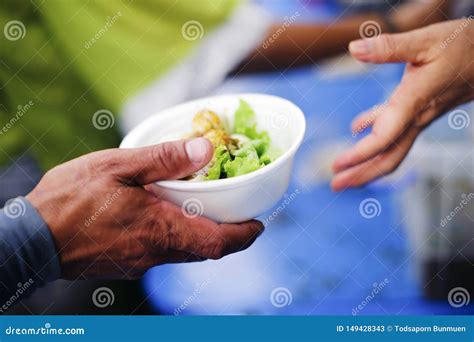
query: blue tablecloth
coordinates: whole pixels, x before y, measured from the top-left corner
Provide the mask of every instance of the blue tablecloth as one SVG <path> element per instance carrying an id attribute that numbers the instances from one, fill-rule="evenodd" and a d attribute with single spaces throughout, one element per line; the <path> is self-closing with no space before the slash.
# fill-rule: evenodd
<path id="1" fill-rule="evenodd" d="M 315 183 L 302 176 L 312 167 L 317 174 L 320 166 L 311 163 L 316 149 L 337 141 L 354 143 L 349 124 L 356 114 L 376 104 L 384 102 L 400 79 L 403 69 L 401 65 L 371 66 L 363 73 L 336 76 L 318 67 L 231 78 L 219 89 L 218 93 L 259 92 L 281 96 L 295 102 L 303 111 L 307 119 L 307 131 L 304 143 L 297 154 L 293 179 L 287 193 L 288 204 L 267 227 L 266 231 L 249 250 L 220 260 L 194 264 L 160 266 L 148 272 L 144 280 L 144 287 L 157 311 L 168 314 L 418 314 L 474 313 L 472 305 L 456 309 L 443 302 L 426 301 L 423 297 L 416 268 L 416 261 L 412 255 L 397 200 L 406 185 L 406 179 L 398 182 L 382 183 L 338 194 L 331 191 L 327 182 Z M 376 199 L 378 216 L 368 218 L 361 215 L 359 206 L 366 199 Z M 285 12 L 275 5 L 277 13 L 290 13 L 287 7 Z M 262 219 L 271 214 L 271 209 Z M 319 15 L 325 17 L 326 11 Z"/>

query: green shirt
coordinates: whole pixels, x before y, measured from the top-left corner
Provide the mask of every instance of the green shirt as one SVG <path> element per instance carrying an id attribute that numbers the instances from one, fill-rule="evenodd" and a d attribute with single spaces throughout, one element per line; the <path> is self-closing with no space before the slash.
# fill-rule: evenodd
<path id="1" fill-rule="evenodd" d="M 154 0 L 115 1 L 109 0 L 95 1 L 67 0 L 30 1 L 4 0 L 0 3 L 0 26 L 3 30 L 0 47 L 0 164 L 11 163 L 17 157 L 24 154 L 33 155 L 46 170 L 67 160 L 92 151 L 118 146 L 120 140 L 115 117 L 125 100 L 138 92 L 189 55 L 200 41 L 194 35 L 207 34 L 226 19 L 237 5 L 238 0 Z"/>

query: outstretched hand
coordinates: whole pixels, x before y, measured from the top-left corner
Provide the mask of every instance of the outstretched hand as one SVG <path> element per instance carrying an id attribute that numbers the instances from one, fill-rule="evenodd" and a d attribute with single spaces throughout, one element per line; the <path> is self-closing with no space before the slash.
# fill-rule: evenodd
<path id="1" fill-rule="evenodd" d="M 361 114 L 352 122 L 352 132 L 359 133 L 367 128 L 372 127 L 370 134 L 362 139 L 352 147 L 337 157 L 333 165 L 335 176 L 332 182 L 333 189 L 339 191 L 349 187 L 357 187 L 394 171 L 404 159 L 420 132 L 442 114 L 458 105 L 474 99 L 474 24 L 470 18 L 432 25 L 421 29 L 399 34 L 383 34 L 375 38 L 353 41 L 349 47 L 351 55 L 363 62 L 372 63 L 407 63 L 402 80 L 386 104 Z"/>

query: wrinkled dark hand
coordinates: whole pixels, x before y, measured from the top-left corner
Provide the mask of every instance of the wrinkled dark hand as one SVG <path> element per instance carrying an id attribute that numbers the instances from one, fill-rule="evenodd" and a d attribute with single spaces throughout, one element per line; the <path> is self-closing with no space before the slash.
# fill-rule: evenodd
<path id="1" fill-rule="evenodd" d="M 193 173 L 208 163 L 214 151 L 211 144 L 206 138 L 167 143 L 138 149 L 113 149 L 92 153 L 58 166 L 47 173 L 36 187 L 27 197 L 48 224 L 57 248 L 64 278 L 137 278 L 151 267 L 159 264 L 184 262 L 219 258 L 250 246 L 262 230 L 262 224 L 256 220 L 238 224 L 218 224 L 204 217 L 190 217 L 183 214 L 181 208 L 158 198 L 142 186 L 159 180 L 178 179 Z"/>

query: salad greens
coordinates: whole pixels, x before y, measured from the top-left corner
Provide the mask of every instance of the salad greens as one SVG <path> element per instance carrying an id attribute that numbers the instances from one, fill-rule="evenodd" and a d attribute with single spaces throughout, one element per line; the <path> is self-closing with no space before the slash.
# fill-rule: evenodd
<path id="1" fill-rule="evenodd" d="M 221 122 L 218 116 L 214 112 L 207 110 L 200 111 L 193 119 L 193 128 L 194 136 L 202 136 L 208 138 L 214 145 L 215 149 L 213 158 L 207 167 L 196 175 L 194 179 L 203 179 L 212 180 L 233 177 L 246 174 L 257 170 L 274 161 L 281 153 L 271 143 L 271 139 L 266 131 L 257 131 L 257 125 L 256 114 L 250 105 L 245 101 L 241 99 L 238 109 L 234 112 L 234 126 L 230 135 Z"/>

